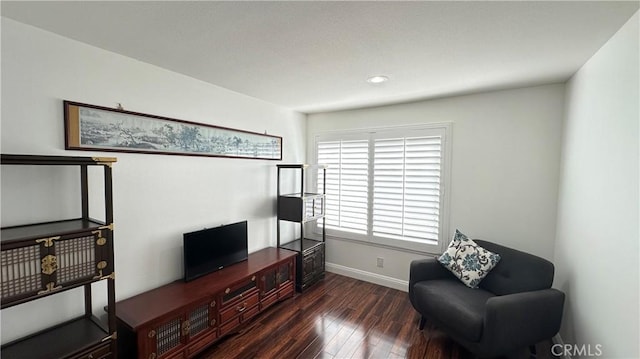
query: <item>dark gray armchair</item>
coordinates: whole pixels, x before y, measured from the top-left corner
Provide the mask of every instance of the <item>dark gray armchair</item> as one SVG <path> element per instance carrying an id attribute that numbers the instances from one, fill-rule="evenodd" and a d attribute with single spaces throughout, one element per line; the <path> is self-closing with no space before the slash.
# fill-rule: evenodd
<path id="1" fill-rule="evenodd" d="M 478 288 L 473 289 L 466 286 L 434 258 L 413 261 L 410 266 L 409 297 L 413 307 L 421 314 L 420 331 L 424 328 L 425 321 L 430 321 L 475 355 L 482 357 L 491 357 L 510 354 L 552 337 L 559 332 L 564 302 L 564 293 L 551 288 L 554 274 L 554 267 L 552 263 L 542 258 L 486 241 L 473 240 L 480 246 L 501 256 L 501 260 L 496 266 L 480 283 Z"/>

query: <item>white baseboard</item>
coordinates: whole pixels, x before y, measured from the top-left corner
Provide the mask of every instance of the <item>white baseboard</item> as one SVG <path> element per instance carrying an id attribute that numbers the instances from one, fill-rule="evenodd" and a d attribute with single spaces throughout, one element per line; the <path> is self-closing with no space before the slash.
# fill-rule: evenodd
<path id="1" fill-rule="evenodd" d="M 557 333 L 552 339 L 552 343 L 554 344 L 561 345 L 563 348 L 565 343 L 560 335 L 560 333 Z M 567 355 L 564 351 L 562 351 L 563 353 L 561 357 L 563 359 L 572 359 L 571 357 Z"/>
<path id="2" fill-rule="evenodd" d="M 364 281 L 403 291 L 408 292 L 408 281 L 401 280 L 394 278 L 353 268 L 326 262 L 325 267 L 326 271 L 342 275 Z"/>

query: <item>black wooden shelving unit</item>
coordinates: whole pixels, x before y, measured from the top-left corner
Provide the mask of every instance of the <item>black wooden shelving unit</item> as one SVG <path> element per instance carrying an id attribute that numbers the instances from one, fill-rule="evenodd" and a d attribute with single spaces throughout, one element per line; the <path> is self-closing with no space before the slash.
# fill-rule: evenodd
<path id="1" fill-rule="evenodd" d="M 324 277 L 325 269 L 325 243 L 326 237 L 324 220 L 322 224 L 321 240 L 313 238 L 305 238 L 305 226 L 324 217 L 326 201 L 326 166 L 321 165 L 293 164 L 282 164 L 277 166 L 277 243 L 278 247 L 298 252 L 296 263 L 296 291 L 301 292 Z M 322 193 L 315 193 L 305 192 L 305 185 L 306 177 L 308 169 L 315 169 L 322 171 L 323 179 Z M 300 182 L 300 192 L 287 194 L 283 194 L 281 171 L 296 171 Z M 299 224 L 300 237 L 284 243 L 281 237 L 281 221 L 295 222 Z"/>
<path id="2" fill-rule="evenodd" d="M 2 359 L 17 358 L 42 359 L 65 358 L 116 358 L 115 277 L 114 267 L 113 232 L 112 164 L 117 160 L 111 157 L 75 157 L 1 154 L 2 171 L 7 171 L 9 165 L 33 166 L 70 166 L 79 168 L 82 215 L 78 218 L 1 228 L 1 272 L 2 278 L 1 305 L 3 309 L 79 287 L 84 289 L 84 315 L 1 346 Z M 105 222 L 89 218 L 89 184 L 88 167 L 97 167 L 103 168 L 104 184 Z M 92 302 L 91 283 L 107 280 L 107 324 L 101 321 L 92 313 Z M 30 321 L 36 318 L 23 318 Z M 48 300 L 41 303 L 46 306 Z"/>

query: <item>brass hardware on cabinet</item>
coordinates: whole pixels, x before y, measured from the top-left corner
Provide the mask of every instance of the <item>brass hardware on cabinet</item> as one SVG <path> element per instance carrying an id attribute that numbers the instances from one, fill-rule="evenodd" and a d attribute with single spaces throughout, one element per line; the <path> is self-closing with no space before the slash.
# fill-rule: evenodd
<path id="1" fill-rule="evenodd" d="M 100 230 L 96 230 L 98 231 L 92 231 L 91 233 L 97 236 L 96 244 L 99 246 L 106 244 L 106 237 L 105 239 L 102 235 L 102 231 Z"/>
<path id="2" fill-rule="evenodd" d="M 225 294 L 229 294 L 230 292 L 230 288 L 228 288 L 225 290 Z"/>
<path id="3" fill-rule="evenodd" d="M 57 290 L 61 288 L 61 286 L 58 286 L 56 287 L 54 282 L 50 282 L 46 284 L 46 289 L 38 292 L 39 295 L 44 294 Z"/>
<path id="4" fill-rule="evenodd" d="M 57 263 L 57 259 L 55 256 L 51 255 L 47 255 L 41 259 L 41 263 L 42 273 L 46 275 L 50 275 L 54 273 L 57 269 L 58 268 Z"/>
<path id="5" fill-rule="evenodd" d="M 242 307 L 240 306 L 236 307 L 237 312 L 244 312 L 242 311 L 246 310 L 247 302 L 244 302 Z"/>
<path id="6" fill-rule="evenodd" d="M 112 232 L 114 229 L 114 225 L 115 224 L 111 223 L 108 225 L 99 227 L 98 229 L 102 230 L 107 229 L 111 230 Z"/>
<path id="7" fill-rule="evenodd" d="M 156 355 L 155 353 L 151 353 L 148 357 L 148 359 L 156 359 Z"/>
<path id="8" fill-rule="evenodd" d="M 117 339 L 117 331 L 114 331 L 112 334 L 102 339 L 101 342 L 104 342 L 110 339 L 115 340 Z"/>
<path id="9" fill-rule="evenodd" d="M 44 242 L 44 246 L 46 247 L 50 247 L 54 245 L 54 241 L 60 239 L 60 236 L 53 236 L 55 237 L 44 238 L 35 240 L 36 243 L 40 243 Z"/>
<path id="10" fill-rule="evenodd" d="M 148 334 L 148 338 L 152 338 L 155 337 L 156 333 L 155 330 L 150 330 Z"/>
<path id="11" fill-rule="evenodd" d="M 214 300 L 210 303 L 210 307 L 212 307 L 212 308 L 216 306 L 216 301 Z"/>
<path id="12" fill-rule="evenodd" d="M 216 321 L 214 318 L 212 321 L 211 319 L 210 326 L 212 327 L 216 325 Z"/>
<path id="13" fill-rule="evenodd" d="M 184 336 L 188 336 L 189 334 L 190 328 L 190 324 L 189 320 L 185 320 L 182 325 L 182 335 Z"/>
<path id="14" fill-rule="evenodd" d="M 112 272 L 111 274 L 104 276 L 99 277 L 100 280 L 106 279 L 110 279 L 115 280 L 115 272 Z M 96 277 L 94 277 L 94 279 L 99 279 Z"/>
<path id="15" fill-rule="evenodd" d="M 96 264 L 96 268 L 98 269 L 98 275 L 94 276 L 93 279 L 101 279 L 110 278 L 114 279 L 115 278 L 115 274 L 113 272 L 109 275 L 105 276 L 103 274 L 103 269 L 106 268 L 107 264 L 107 262 L 105 261 L 101 261 Z"/>
<path id="16" fill-rule="evenodd" d="M 113 162 L 117 162 L 117 159 L 113 157 L 92 157 L 92 159 L 96 164 L 103 165 L 107 166 L 111 168 Z"/>
<path id="17" fill-rule="evenodd" d="M 256 277 L 254 276 L 256 275 L 252 276 L 251 281 L 254 282 L 255 282 Z"/>

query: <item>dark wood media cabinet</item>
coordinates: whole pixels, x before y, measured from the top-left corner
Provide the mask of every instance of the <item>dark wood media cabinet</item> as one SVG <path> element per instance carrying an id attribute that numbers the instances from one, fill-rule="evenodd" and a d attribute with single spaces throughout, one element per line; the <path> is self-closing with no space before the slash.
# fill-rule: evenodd
<path id="1" fill-rule="evenodd" d="M 294 296 L 296 252 L 274 248 L 266 248 L 250 254 L 247 260 L 230 266 L 189 282 L 177 281 L 116 303 L 116 313 L 118 329 L 118 349 L 123 358 L 161 359 L 191 358 L 225 335 L 234 331 L 250 319 L 277 302 Z"/>

